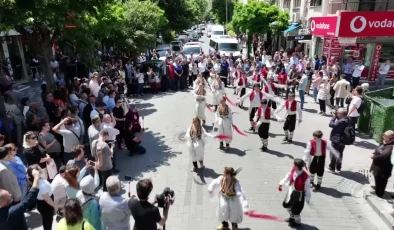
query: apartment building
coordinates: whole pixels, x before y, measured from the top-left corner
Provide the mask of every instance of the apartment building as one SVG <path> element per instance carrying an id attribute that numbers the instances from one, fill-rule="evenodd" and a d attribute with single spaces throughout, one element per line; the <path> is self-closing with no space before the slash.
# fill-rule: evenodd
<path id="1" fill-rule="evenodd" d="M 307 55 L 312 56 L 316 55 L 320 56 L 324 55 L 328 59 L 328 63 L 333 62 L 337 62 L 344 63 L 349 57 L 358 62 L 363 62 L 366 67 L 362 74 L 362 78 L 373 80 L 377 77 L 377 69 L 379 65 L 389 59 L 394 64 L 394 0 L 275 0 L 275 4 L 282 10 L 289 12 L 291 26 L 283 33 L 287 39 L 286 48 L 302 47 L 301 50 Z M 394 65 L 393 65 L 388 77 L 394 79 Z"/>

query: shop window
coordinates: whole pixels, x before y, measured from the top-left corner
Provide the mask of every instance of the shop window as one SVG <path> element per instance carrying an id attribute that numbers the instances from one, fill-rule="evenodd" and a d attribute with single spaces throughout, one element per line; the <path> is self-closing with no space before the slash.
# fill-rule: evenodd
<path id="1" fill-rule="evenodd" d="M 289 9 L 290 7 L 291 0 L 284 0 L 283 3 L 283 8 L 285 9 Z"/>
<path id="2" fill-rule="evenodd" d="M 294 0 L 294 8 L 300 8 L 301 6 L 301 0 Z"/>
<path id="3" fill-rule="evenodd" d="M 322 0 L 310 0 L 310 6 L 321 6 L 322 4 Z"/>
<path id="4" fill-rule="evenodd" d="M 385 61 L 390 60 L 394 65 L 394 44 L 384 44 L 382 47 L 382 48 L 379 61 L 380 63 L 384 63 Z"/>

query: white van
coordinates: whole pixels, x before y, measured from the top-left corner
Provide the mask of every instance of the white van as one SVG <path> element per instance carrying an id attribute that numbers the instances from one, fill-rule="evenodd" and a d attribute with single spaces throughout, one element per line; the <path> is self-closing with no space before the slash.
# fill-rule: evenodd
<path id="1" fill-rule="evenodd" d="M 224 27 L 221 25 L 213 25 L 211 29 L 211 36 L 212 38 L 217 37 L 219 37 L 225 35 L 224 31 Z"/>
<path id="2" fill-rule="evenodd" d="M 236 38 L 226 35 L 221 35 L 223 36 L 213 37 L 210 39 L 209 48 L 209 53 L 214 53 L 217 48 L 221 56 L 222 55 L 229 56 L 231 52 L 234 56 L 238 56 L 241 54 L 240 51 L 241 49 L 238 42 Z"/>

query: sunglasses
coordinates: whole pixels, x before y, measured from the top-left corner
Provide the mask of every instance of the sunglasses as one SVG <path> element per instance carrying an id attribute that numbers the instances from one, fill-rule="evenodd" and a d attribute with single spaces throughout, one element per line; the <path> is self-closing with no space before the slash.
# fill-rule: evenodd
<path id="1" fill-rule="evenodd" d="M 33 136 L 35 137 L 31 137 L 27 139 L 33 140 L 37 139 L 37 137 Z"/>

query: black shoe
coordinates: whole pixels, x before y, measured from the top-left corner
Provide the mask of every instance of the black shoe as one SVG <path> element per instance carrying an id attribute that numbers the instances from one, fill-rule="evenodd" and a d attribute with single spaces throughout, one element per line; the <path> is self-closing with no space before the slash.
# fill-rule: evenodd
<path id="1" fill-rule="evenodd" d="M 292 218 L 287 218 L 283 221 L 290 223 L 291 222 L 293 222 L 296 221 Z"/>
<path id="2" fill-rule="evenodd" d="M 288 139 L 287 141 L 288 143 L 292 143 L 292 139 Z"/>
<path id="3" fill-rule="evenodd" d="M 290 223 L 289 221 L 289 226 L 295 228 L 302 226 L 301 225 L 301 223 L 296 223 L 295 221 L 291 221 Z"/>
<path id="4" fill-rule="evenodd" d="M 321 187 L 320 183 L 319 185 L 318 183 L 315 187 L 315 191 L 320 189 Z"/>
<path id="5" fill-rule="evenodd" d="M 317 185 L 315 185 L 314 182 L 311 182 L 311 188 L 313 188 Z"/>
<path id="6" fill-rule="evenodd" d="M 285 142 L 289 141 L 288 140 L 288 137 L 286 137 L 282 140 Z"/>
<path id="7" fill-rule="evenodd" d="M 248 130 L 253 131 L 254 129 L 254 127 L 250 127 L 250 129 Z"/>
<path id="8" fill-rule="evenodd" d="M 265 146 L 263 146 L 262 148 L 262 152 L 263 150 L 264 152 L 268 150 L 269 149 Z"/>

